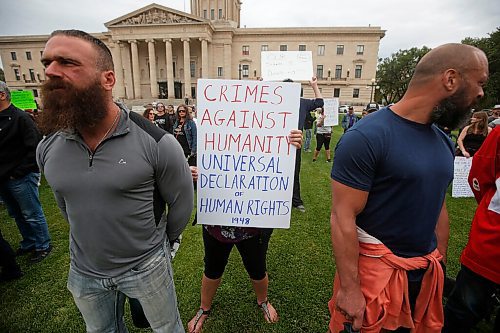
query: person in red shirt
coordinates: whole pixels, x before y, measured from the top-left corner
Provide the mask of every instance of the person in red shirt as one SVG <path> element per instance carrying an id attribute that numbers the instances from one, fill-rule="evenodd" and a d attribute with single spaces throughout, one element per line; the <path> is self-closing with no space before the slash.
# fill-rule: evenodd
<path id="1" fill-rule="evenodd" d="M 488 136 L 481 147 L 474 156 L 468 180 L 478 204 L 472 223 L 468 242 L 461 256 L 462 267 L 457 276 L 456 284 L 449 297 L 445 309 L 445 322 L 443 332 L 468 332 L 481 320 L 489 315 L 493 310 L 495 299 L 492 295 L 500 296 L 500 158 L 500 127 L 496 127 Z M 492 332 L 500 332 L 500 313 L 497 313 L 495 327 Z"/>

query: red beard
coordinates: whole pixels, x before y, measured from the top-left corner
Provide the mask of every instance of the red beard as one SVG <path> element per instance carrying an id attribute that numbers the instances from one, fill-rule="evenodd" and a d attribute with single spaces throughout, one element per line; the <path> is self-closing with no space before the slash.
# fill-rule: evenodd
<path id="1" fill-rule="evenodd" d="M 62 130 L 80 130 L 78 129 L 93 127 L 103 120 L 107 113 L 106 109 L 107 101 L 105 91 L 102 87 L 97 76 L 90 84 L 83 88 L 77 88 L 71 84 L 59 79 L 49 79 L 43 84 L 41 89 L 43 105 L 44 107 L 40 115 L 39 124 L 43 134 L 47 134 Z"/>

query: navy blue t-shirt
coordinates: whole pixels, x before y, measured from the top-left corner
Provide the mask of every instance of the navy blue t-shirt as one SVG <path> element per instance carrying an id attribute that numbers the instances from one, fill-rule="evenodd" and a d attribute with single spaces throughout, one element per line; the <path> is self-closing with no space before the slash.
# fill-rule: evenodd
<path id="1" fill-rule="evenodd" d="M 445 197 L 446 190 L 453 177 L 453 145 L 447 136 L 434 125 L 427 125 L 413 122 L 399 116 L 388 108 L 384 108 L 362 119 L 343 135 L 337 145 L 331 174 L 331 178 L 347 186 L 369 193 L 365 209 L 357 216 L 356 224 L 369 234 L 377 238 L 395 254 L 404 257 L 422 256 L 433 251 L 437 243 L 434 231 Z"/>

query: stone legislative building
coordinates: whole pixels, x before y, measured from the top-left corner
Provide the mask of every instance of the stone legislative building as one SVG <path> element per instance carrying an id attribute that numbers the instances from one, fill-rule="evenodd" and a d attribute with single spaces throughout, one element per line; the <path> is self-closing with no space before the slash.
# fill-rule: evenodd
<path id="1" fill-rule="evenodd" d="M 114 91 L 115 98 L 134 103 L 163 99 L 172 101 L 186 98 L 196 99 L 197 78 L 258 80 L 260 76 L 261 51 L 312 51 L 314 72 L 318 78 L 320 90 L 325 98 L 338 97 L 341 104 L 364 105 L 369 102 L 373 89 L 369 86 L 375 77 L 380 39 L 384 37 L 385 31 L 378 27 L 249 28 L 240 26 L 240 12 L 243 3 L 239 0 L 191 0 L 191 14 L 156 4 L 152 4 L 105 23 L 106 32 L 92 34 L 107 44 L 113 55 L 117 82 Z M 33 90 L 35 97 L 39 97 L 40 86 L 46 79 L 40 57 L 49 35 L 30 35 L 26 36 L 0 36 L 0 55 L 4 68 L 6 83 L 13 89 Z M 308 84 L 303 84 L 303 97 L 313 97 L 313 92 Z"/>

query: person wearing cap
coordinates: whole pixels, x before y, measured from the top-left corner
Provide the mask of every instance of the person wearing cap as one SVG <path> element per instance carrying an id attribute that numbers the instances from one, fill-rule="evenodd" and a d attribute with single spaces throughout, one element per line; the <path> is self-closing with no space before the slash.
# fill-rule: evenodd
<path id="1" fill-rule="evenodd" d="M 490 127 L 496 127 L 494 126 L 500 124 L 500 104 L 496 104 L 491 111 L 491 115 L 492 116 L 488 117 L 488 122 Z"/>
<path id="2" fill-rule="evenodd" d="M 348 112 L 344 117 L 341 122 L 341 125 L 344 130 L 344 133 L 355 124 L 358 120 L 357 116 L 354 114 L 354 110 L 352 106 L 350 106 L 348 110 Z"/>

